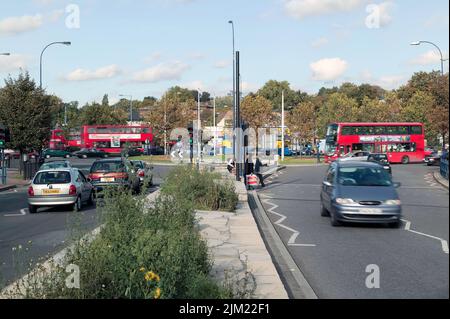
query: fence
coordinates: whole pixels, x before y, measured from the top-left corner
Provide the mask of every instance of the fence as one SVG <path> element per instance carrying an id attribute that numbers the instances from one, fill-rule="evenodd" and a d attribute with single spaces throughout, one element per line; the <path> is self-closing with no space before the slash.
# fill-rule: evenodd
<path id="1" fill-rule="evenodd" d="M 440 172 L 442 176 L 443 177 L 448 180 L 449 180 L 449 174 L 448 167 L 449 163 L 448 159 L 442 159 L 441 161 L 440 168 Z"/>
<path id="2" fill-rule="evenodd" d="M 22 162 L 21 163 L 21 168 L 19 169 L 23 176 L 24 180 L 29 180 L 33 179 L 35 175 L 39 170 L 39 169 L 42 164 L 42 163 L 37 160 L 30 160 L 32 161 Z"/>

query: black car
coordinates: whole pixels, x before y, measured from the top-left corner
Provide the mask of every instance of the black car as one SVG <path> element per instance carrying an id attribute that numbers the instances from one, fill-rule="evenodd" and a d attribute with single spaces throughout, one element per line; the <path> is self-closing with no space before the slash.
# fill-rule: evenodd
<path id="1" fill-rule="evenodd" d="M 433 152 L 432 154 L 425 157 L 424 161 L 427 165 L 428 166 L 435 166 L 433 165 L 439 166 L 441 161 L 441 157 L 438 152 Z"/>
<path id="2" fill-rule="evenodd" d="M 108 153 L 105 152 L 101 150 L 93 149 L 88 149 L 84 148 L 79 151 L 75 152 L 72 153 L 72 155 L 77 157 L 86 159 L 87 158 L 107 158 L 109 157 Z"/>
<path id="3" fill-rule="evenodd" d="M 154 155 L 156 156 L 161 155 L 165 155 L 164 148 L 163 148 L 159 146 L 151 146 L 145 150 L 145 155 Z"/>
<path id="4" fill-rule="evenodd" d="M 379 164 L 390 174 L 392 174 L 392 168 L 389 162 L 388 155 L 383 153 L 373 153 L 368 156 L 368 161 L 370 162 L 374 162 Z"/>
<path id="5" fill-rule="evenodd" d="M 384 223 L 388 224 L 392 227 L 397 228 L 401 226 L 402 206 L 396 188 L 401 185 L 393 182 L 391 176 L 377 163 L 357 161 L 352 161 L 348 162 L 334 162 L 329 168 L 326 176 L 323 182 L 320 198 L 321 206 L 321 215 L 325 217 L 330 216 L 332 226 L 340 226 L 343 222 L 360 223 Z"/>
<path id="6" fill-rule="evenodd" d="M 131 157 L 141 156 L 144 155 L 144 150 L 140 148 L 132 148 L 128 150 L 128 156 Z"/>

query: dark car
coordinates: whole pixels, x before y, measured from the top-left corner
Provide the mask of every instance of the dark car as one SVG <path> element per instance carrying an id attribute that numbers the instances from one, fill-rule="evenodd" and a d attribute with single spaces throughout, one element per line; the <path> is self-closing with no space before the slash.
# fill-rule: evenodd
<path id="1" fill-rule="evenodd" d="M 79 151 L 75 152 L 72 153 L 72 155 L 77 157 L 86 159 L 87 158 L 107 158 L 109 157 L 108 153 L 105 152 L 101 150 L 93 149 L 88 149 L 84 148 Z"/>
<path id="2" fill-rule="evenodd" d="M 52 158 L 69 158 L 71 157 L 71 153 L 70 152 L 66 150 L 56 149 L 47 149 L 43 151 L 42 156 L 42 157 L 47 159 Z"/>
<path id="3" fill-rule="evenodd" d="M 151 146 L 145 150 L 145 155 L 154 155 L 156 156 L 161 155 L 165 155 L 164 148 L 163 148 L 159 146 Z"/>
<path id="4" fill-rule="evenodd" d="M 138 160 L 131 160 L 131 164 L 133 165 L 134 169 L 135 172 L 140 180 L 141 184 L 150 187 L 153 185 L 153 167 L 146 163 L 146 162 Z"/>
<path id="5" fill-rule="evenodd" d="M 144 155 L 144 150 L 141 148 L 132 148 L 128 150 L 128 156 L 131 157 L 141 156 Z"/>
<path id="6" fill-rule="evenodd" d="M 437 152 L 433 152 L 432 154 L 425 157 L 424 161 L 427 165 L 428 166 L 435 166 L 433 165 L 439 166 L 441 161 L 441 155 Z"/>
<path id="7" fill-rule="evenodd" d="M 395 184 L 390 176 L 383 167 L 376 163 L 368 162 L 334 162 L 329 168 L 323 183 L 320 197 L 321 201 L 321 216 L 331 216 L 331 224 L 334 226 L 340 226 L 342 222 L 363 223 L 388 223 L 391 227 L 398 228 L 401 224 L 402 206 L 396 189 L 401 184 Z"/>
<path id="8" fill-rule="evenodd" d="M 390 174 L 392 174 L 392 168 L 389 162 L 388 156 L 387 154 L 379 153 L 373 153 L 368 156 L 368 161 L 370 162 L 374 162 L 379 164 Z"/>
<path id="9" fill-rule="evenodd" d="M 128 160 L 120 158 L 108 159 L 98 160 L 92 164 L 90 171 L 89 178 L 95 190 L 97 197 L 106 188 L 110 187 L 115 188 L 122 188 L 131 189 L 135 193 L 139 193 L 141 188 L 140 181 L 135 172 L 132 164 Z"/>

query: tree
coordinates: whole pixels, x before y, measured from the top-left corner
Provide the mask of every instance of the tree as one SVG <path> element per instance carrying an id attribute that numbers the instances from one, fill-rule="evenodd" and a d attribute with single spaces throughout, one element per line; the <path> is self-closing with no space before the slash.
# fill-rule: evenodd
<path id="1" fill-rule="evenodd" d="M 109 99 L 108 94 L 105 94 L 103 97 L 102 102 L 102 106 L 109 106 Z"/>
<path id="2" fill-rule="evenodd" d="M 241 115 L 243 120 L 248 124 L 250 128 L 255 130 L 256 136 L 256 152 L 258 152 L 258 138 L 259 140 L 258 131 L 261 128 L 270 126 L 274 120 L 273 116 L 272 103 L 267 99 L 261 96 L 257 95 L 247 95 L 243 100 L 241 104 Z"/>
<path id="3" fill-rule="evenodd" d="M 16 80 L 9 76 L 5 81 L 5 86 L 0 91 L 0 122 L 7 126 L 11 132 L 11 141 L 7 147 L 19 150 L 21 153 L 32 150 L 41 150 L 43 146 L 47 143 L 50 136 L 51 124 L 52 120 L 51 113 L 51 106 L 52 100 L 51 96 L 45 94 L 45 91 L 37 87 L 35 82 L 30 77 L 28 73 L 21 73 Z"/>
<path id="4" fill-rule="evenodd" d="M 339 93 L 334 93 L 329 96 L 323 103 L 319 111 L 318 124 L 319 131 L 319 135 L 325 136 L 326 132 L 325 131 L 329 124 L 339 122 L 353 122 L 357 120 L 358 114 L 358 105 L 355 99 L 349 98 L 345 94 Z"/>
<path id="5" fill-rule="evenodd" d="M 256 94 L 265 98 L 270 101 L 275 111 L 280 111 L 282 102 L 282 93 L 284 90 L 285 102 L 286 110 L 290 110 L 300 103 L 306 100 L 308 96 L 307 94 L 300 91 L 295 91 L 291 89 L 289 82 L 285 81 L 280 82 L 273 80 L 269 80 Z"/>
<path id="6" fill-rule="evenodd" d="M 293 109 L 289 115 L 287 120 L 289 129 L 293 133 L 298 137 L 302 144 L 308 144 L 315 139 L 316 125 L 317 118 L 315 105 L 311 101 L 307 101 L 299 104 Z"/>
<path id="7" fill-rule="evenodd" d="M 403 108 L 401 113 L 403 121 L 408 122 L 416 122 L 425 123 L 425 128 L 426 138 L 429 140 L 436 141 L 438 132 L 434 131 L 432 125 L 429 125 L 429 114 L 433 112 L 435 108 L 435 102 L 432 95 L 421 91 L 417 91 L 406 103 Z"/>
<path id="8" fill-rule="evenodd" d="M 122 109 L 100 104 L 93 102 L 95 103 L 87 104 L 80 110 L 79 119 L 80 124 L 85 125 L 125 125 L 127 122 L 129 114 Z"/>
<path id="9" fill-rule="evenodd" d="M 153 128 L 153 132 L 157 141 L 161 143 L 165 132 L 167 131 L 168 138 L 171 131 L 176 128 L 187 128 L 189 123 L 193 121 L 195 117 L 196 102 L 191 96 L 183 94 L 184 90 L 177 87 L 168 90 L 160 100 L 159 102 L 154 105 L 144 120 Z M 178 91 L 182 94 L 177 94 Z"/>

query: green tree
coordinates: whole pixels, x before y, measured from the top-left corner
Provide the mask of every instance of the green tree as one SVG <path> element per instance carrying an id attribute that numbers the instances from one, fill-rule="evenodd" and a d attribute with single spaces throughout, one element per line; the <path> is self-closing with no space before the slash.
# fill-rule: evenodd
<path id="1" fill-rule="evenodd" d="M 103 97 L 102 102 L 102 106 L 109 106 L 109 99 L 108 94 L 105 94 Z"/>
<path id="2" fill-rule="evenodd" d="M 294 135 L 298 137 L 299 141 L 303 144 L 308 144 L 314 142 L 316 129 L 317 119 L 316 109 L 315 105 L 311 101 L 307 101 L 299 104 L 291 111 L 289 115 L 287 120 L 289 129 Z"/>
<path id="3" fill-rule="evenodd" d="M 93 102 L 95 103 L 87 104 L 80 110 L 79 119 L 79 123 L 83 125 L 123 125 L 127 123 L 128 118 L 129 114 L 122 109 L 100 104 Z"/>
<path id="4" fill-rule="evenodd" d="M 46 92 L 37 87 L 35 82 L 30 77 L 28 73 L 22 73 L 14 80 L 10 75 L 5 81 L 5 86 L 0 91 L 0 122 L 10 128 L 11 132 L 11 142 L 6 146 L 18 150 L 21 152 L 32 150 L 41 150 L 48 141 L 50 134 L 52 118 L 51 111 L 52 97 L 44 93 Z"/>
<path id="5" fill-rule="evenodd" d="M 300 91 L 295 91 L 290 87 L 290 83 L 286 81 L 278 82 L 280 81 L 270 80 L 257 92 L 257 96 L 258 95 L 265 98 L 270 101 L 275 111 L 280 111 L 282 102 L 282 93 L 284 90 L 285 102 L 286 110 L 290 110 L 300 103 L 304 101 L 308 98 L 307 94 Z"/>
<path id="6" fill-rule="evenodd" d="M 259 139 L 258 132 L 259 128 L 270 127 L 274 121 L 274 116 L 271 102 L 263 96 L 255 95 L 250 94 L 244 98 L 241 104 L 241 115 L 243 120 L 248 123 L 249 127 L 255 130 L 256 136 L 256 141 L 260 140 Z M 258 143 L 256 143 L 257 151 L 258 153 Z"/>
<path id="7" fill-rule="evenodd" d="M 401 113 L 403 121 L 408 122 L 419 122 L 425 124 L 426 139 L 430 141 L 436 141 L 438 132 L 434 131 L 432 126 L 429 122 L 429 114 L 434 111 L 435 107 L 435 103 L 434 99 L 432 95 L 428 93 L 420 91 L 417 91 L 405 104 L 403 108 Z"/>
<path id="8" fill-rule="evenodd" d="M 321 106 L 319 111 L 318 124 L 319 135 L 324 137 L 326 133 L 325 131 L 329 124 L 339 122 L 354 122 L 358 117 L 358 104 L 355 99 L 349 98 L 345 94 L 339 93 L 333 93 L 325 100 Z"/>

